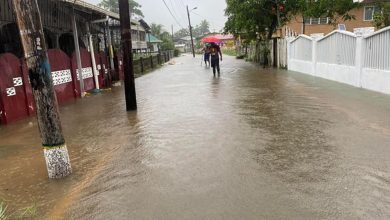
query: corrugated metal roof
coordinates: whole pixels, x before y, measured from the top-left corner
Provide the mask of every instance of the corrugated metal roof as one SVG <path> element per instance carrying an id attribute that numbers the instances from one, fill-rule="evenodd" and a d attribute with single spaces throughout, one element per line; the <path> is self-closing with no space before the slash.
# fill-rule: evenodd
<path id="1" fill-rule="evenodd" d="M 158 38 L 151 34 L 147 33 L 146 36 L 146 41 L 152 43 L 159 43 L 164 42 L 158 39 Z M 150 35 L 150 39 L 149 41 L 149 37 Z"/>
<path id="2" fill-rule="evenodd" d="M 91 4 L 83 1 L 81 0 L 60 0 L 58 1 L 65 2 L 70 4 L 74 4 L 76 6 L 88 9 L 106 16 L 110 16 L 109 17 L 114 19 L 119 20 L 119 14 L 106 10 L 96 5 Z"/>

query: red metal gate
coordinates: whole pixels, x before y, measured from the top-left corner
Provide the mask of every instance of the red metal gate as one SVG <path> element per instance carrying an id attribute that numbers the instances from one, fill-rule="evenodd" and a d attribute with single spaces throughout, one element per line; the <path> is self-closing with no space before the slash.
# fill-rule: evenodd
<path id="1" fill-rule="evenodd" d="M 15 55 L 8 53 L 0 54 L 0 119 L 0 123 L 5 124 L 28 116 L 28 107 L 26 94 L 24 84 L 26 84 L 26 80 L 23 79 L 22 66 L 20 61 Z"/>
<path id="2" fill-rule="evenodd" d="M 118 52 L 115 57 L 114 61 L 115 69 L 115 76 L 113 76 L 113 80 L 124 80 L 124 76 L 123 63 L 123 58 L 122 54 Z"/>
<path id="3" fill-rule="evenodd" d="M 86 49 L 82 48 L 80 48 L 81 61 L 82 65 L 82 73 L 84 81 L 84 90 L 87 91 L 94 89 L 95 87 L 92 68 L 91 58 L 90 54 Z M 73 80 L 76 96 L 80 96 L 80 88 L 78 72 L 77 65 L 76 55 L 77 54 L 73 53 L 71 58 L 73 79 L 77 79 L 78 80 Z"/>
<path id="4" fill-rule="evenodd" d="M 60 104 L 74 99 L 76 96 L 75 91 L 74 93 L 75 88 L 73 83 L 74 79 L 72 76 L 71 68 L 72 68 L 70 59 L 62 50 L 58 49 L 49 49 L 48 52 L 49 62 L 50 62 L 53 81 L 58 103 Z"/>
<path id="5" fill-rule="evenodd" d="M 105 87 L 109 87 L 111 85 L 111 81 L 108 58 L 105 53 L 106 52 L 100 52 L 99 54 L 102 67 L 100 72 L 103 77 L 103 86 Z"/>

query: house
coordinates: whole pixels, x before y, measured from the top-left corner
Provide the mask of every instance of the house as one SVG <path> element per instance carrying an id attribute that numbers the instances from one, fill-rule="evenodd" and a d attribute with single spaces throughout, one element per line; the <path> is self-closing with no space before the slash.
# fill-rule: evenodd
<path id="1" fill-rule="evenodd" d="M 233 48 L 235 45 L 235 37 L 231 34 L 218 34 L 212 33 L 214 34 L 209 34 L 202 37 L 203 38 L 210 37 L 218 39 L 221 41 L 220 46 L 225 47 Z"/>
<path id="2" fill-rule="evenodd" d="M 149 31 L 147 27 L 143 25 L 144 21 L 142 20 L 138 21 L 134 19 L 131 19 L 131 31 L 132 45 L 132 49 L 134 53 L 145 52 L 147 52 L 148 48 L 148 47 L 146 39 L 146 33 Z M 112 30 L 113 42 L 115 48 L 118 50 L 121 44 L 121 35 L 120 22 L 116 20 L 112 20 L 109 25 L 111 30 Z"/>
<path id="3" fill-rule="evenodd" d="M 182 52 L 188 52 L 192 51 L 191 48 L 191 36 L 185 36 L 187 37 L 183 37 L 175 41 L 175 48 L 179 49 Z M 196 40 L 194 38 L 193 41 L 194 39 L 194 44 L 196 44 Z"/>
<path id="4" fill-rule="evenodd" d="M 87 29 L 87 25 L 89 25 L 91 34 L 93 35 L 93 40 L 96 48 L 100 48 L 99 42 L 104 43 L 105 25 L 105 21 L 109 19 L 120 19 L 118 14 L 107 11 L 96 6 L 82 1 L 64 0 L 53 1 L 51 0 L 38 0 L 38 4 L 40 9 L 45 36 L 48 50 L 49 49 L 59 48 L 69 55 L 74 51 L 72 20 L 74 15 L 77 26 L 80 47 L 84 48 L 88 48 Z M 12 7 L 12 0 L 2 0 L 0 3 L 0 53 L 12 53 L 18 57 L 22 57 L 23 55 L 17 27 Z M 100 20 L 103 22 L 96 22 Z"/>
<path id="5" fill-rule="evenodd" d="M 160 40 L 156 37 L 150 33 L 147 33 L 146 36 L 146 40 L 148 44 L 148 49 L 149 47 L 150 52 L 159 52 L 160 45 L 163 41 Z"/>
<path id="6" fill-rule="evenodd" d="M 379 8 L 375 4 L 375 2 L 390 2 L 390 0 L 374 1 L 376 0 L 353 0 L 361 3 L 361 6 L 350 11 L 351 16 L 352 14 L 356 18 L 349 21 L 343 21 L 342 19 L 338 19 L 337 24 L 330 24 L 329 18 L 325 17 L 317 18 L 305 18 L 304 24 L 301 16 L 297 16 L 291 19 L 291 21 L 282 28 L 282 36 L 295 36 L 301 34 L 311 35 L 316 34 L 326 35 L 336 29 L 344 30 L 352 32 L 361 31 L 371 32 L 375 31 L 373 23 L 374 14 L 378 12 Z"/>

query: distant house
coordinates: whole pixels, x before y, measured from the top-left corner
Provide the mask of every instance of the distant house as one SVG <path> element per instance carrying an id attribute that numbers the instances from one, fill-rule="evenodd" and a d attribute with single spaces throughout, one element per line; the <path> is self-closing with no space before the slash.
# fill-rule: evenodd
<path id="1" fill-rule="evenodd" d="M 150 52 L 159 52 L 160 45 L 163 41 L 160 40 L 150 33 L 147 33 L 146 36 L 146 40 L 148 44 L 148 49 L 149 47 Z"/>
<path id="2" fill-rule="evenodd" d="M 325 35 L 331 32 L 336 29 L 344 30 L 352 32 L 357 31 L 374 31 L 375 29 L 373 23 L 374 14 L 380 10 L 375 4 L 375 2 L 390 2 L 390 0 L 384 0 L 380 1 L 374 0 L 353 0 L 356 2 L 361 2 L 362 6 L 354 9 L 350 11 L 351 16 L 352 14 L 356 18 L 349 21 L 343 21 L 342 19 L 338 19 L 337 24 L 330 24 L 329 18 L 325 17 L 315 18 L 305 18 L 304 22 L 305 26 L 305 30 L 303 34 L 303 23 L 302 16 L 297 16 L 291 19 L 291 21 L 287 24 L 286 24 L 282 30 L 282 35 L 285 36 L 297 35 L 302 34 L 310 35 L 319 33 Z"/>
<path id="3" fill-rule="evenodd" d="M 186 36 L 186 37 L 181 38 L 175 41 L 175 48 L 179 49 L 182 52 L 187 52 L 191 51 L 191 38 L 190 36 Z M 194 44 L 196 44 L 196 40 L 194 38 Z"/>
<path id="4" fill-rule="evenodd" d="M 205 36 L 201 38 L 210 37 L 211 37 L 219 39 L 222 43 L 220 45 L 224 47 L 234 47 L 235 45 L 235 37 L 231 34 L 216 34 L 215 33 L 206 35 Z"/>
<path id="5" fill-rule="evenodd" d="M 133 52 L 137 53 L 138 52 L 147 52 L 148 48 L 146 38 L 146 34 L 148 31 L 146 27 L 144 25 L 143 20 L 138 21 L 133 19 L 131 19 L 131 30 L 132 46 Z M 118 48 L 121 42 L 120 22 L 118 21 L 111 21 L 110 23 L 110 27 L 113 31 L 112 36 L 114 43 Z"/>

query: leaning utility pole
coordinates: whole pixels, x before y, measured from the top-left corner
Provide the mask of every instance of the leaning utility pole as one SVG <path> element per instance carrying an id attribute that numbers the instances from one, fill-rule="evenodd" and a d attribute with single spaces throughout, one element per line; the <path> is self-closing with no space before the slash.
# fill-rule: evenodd
<path id="1" fill-rule="evenodd" d="M 45 159 L 49 178 L 62 178 L 72 173 L 68 152 L 62 132 L 57 102 L 54 90 L 50 66 L 48 59 L 45 40 L 37 0 L 12 0 L 14 10 L 17 24 L 18 24 L 21 41 L 29 73 L 30 82 L 33 89 L 33 93 L 36 105 L 38 124 L 41 135 Z"/>
<path id="2" fill-rule="evenodd" d="M 126 106 L 126 111 L 136 110 L 137 108 L 136 95 L 134 78 L 133 65 L 132 43 L 131 36 L 131 24 L 130 20 L 129 1 L 127 0 L 119 0 L 120 17 L 121 35 L 121 39 L 123 55 L 124 77 L 125 90 Z"/>
<path id="3" fill-rule="evenodd" d="M 172 36 L 171 34 L 173 44 L 174 42 L 174 36 L 173 25 L 171 25 L 171 30 Z"/>
<path id="4" fill-rule="evenodd" d="M 190 16 L 189 12 L 188 5 L 186 6 L 188 18 L 189 24 L 189 28 L 191 40 L 191 44 L 193 56 L 194 58 L 195 56 L 194 43 L 193 42 L 192 27 L 190 21 Z"/>

